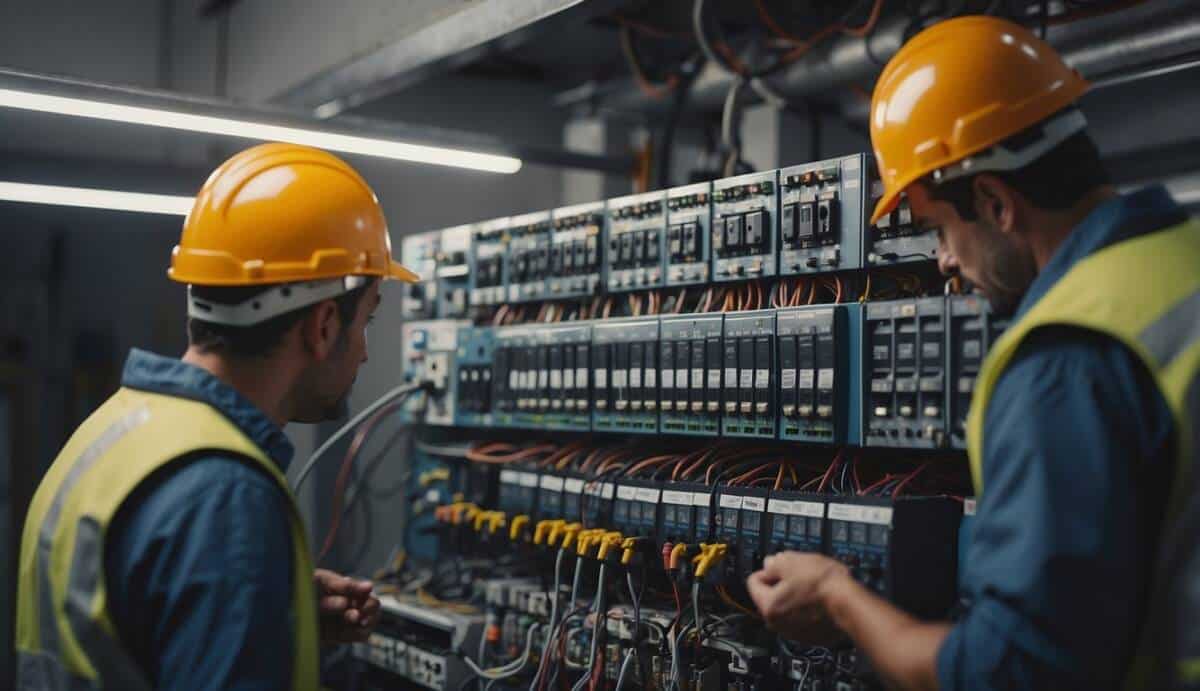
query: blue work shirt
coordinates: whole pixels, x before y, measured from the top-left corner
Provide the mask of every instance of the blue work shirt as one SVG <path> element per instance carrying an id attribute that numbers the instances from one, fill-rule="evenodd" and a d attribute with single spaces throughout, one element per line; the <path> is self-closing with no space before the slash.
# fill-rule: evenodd
<path id="1" fill-rule="evenodd" d="M 985 485 L 967 547 L 961 594 L 968 608 L 938 651 L 937 672 L 941 689 L 1117 689 L 1132 659 L 1146 607 L 1148 583 L 1173 469 L 1171 413 L 1147 370 L 1127 348 L 1109 337 L 1074 328 L 1050 327 L 1030 333 L 997 383 L 985 419 L 983 478 Z M 1187 218 L 1162 187 L 1152 187 L 1102 203 L 1071 232 L 1023 297 L 1013 321 L 1021 318 L 1075 263 L 1114 243 L 1181 223 Z"/>
<path id="2" fill-rule="evenodd" d="M 292 660 L 291 610 L 292 550 L 286 497 L 273 479 L 243 461 L 216 453 L 186 461 L 147 480 L 123 503 L 106 536 L 105 570 L 109 606 L 120 640 L 156 689 L 203 690 L 282 690 L 290 687 Z M 201 401 L 221 412 L 286 471 L 294 450 L 280 428 L 242 395 L 204 370 L 176 360 L 133 349 L 125 365 L 122 386 Z"/>

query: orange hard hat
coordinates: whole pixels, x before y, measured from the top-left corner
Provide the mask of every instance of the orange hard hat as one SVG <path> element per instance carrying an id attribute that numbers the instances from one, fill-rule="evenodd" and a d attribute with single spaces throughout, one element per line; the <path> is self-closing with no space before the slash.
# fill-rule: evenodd
<path id="1" fill-rule="evenodd" d="M 917 34 L 888 62 L 876 85 L 871 102 L 870 127 L 872 143 L 884 190 L 871 218 L 872 224 L 895 207 L 902 192 L 913 182 L 985 150 L 1071 106 L 1090 86 L 1078 72 L 1067 66 L 1055 50 L 1028 30 L 1010 21 L 988 16 L 968 16 L 941 22 Z M 1082 115 L 1075 111 L 1073 120 L 1057 130 L 1059 139 L 1082 128 Z M 963 165 L 976 173 L 984 167 Z M 1002 165 L 992 165 L 991 170 L 1003 169 Z"/>
<path id="2" fill-rule="evenodd" d="M 324 151 L 294 144 L 273 143 L 256 146 L 236 154 L 213 172 L 201 189 L 184 224 L 180 242 L 173 250 L 168 276 L 174 281 L 203 286 L 245 286 L 312 281 L 357 275 L 416 282 L 420 277 L 392 259 L 388 229 L 379 201 L 364 179 L 344 161 Z"/>

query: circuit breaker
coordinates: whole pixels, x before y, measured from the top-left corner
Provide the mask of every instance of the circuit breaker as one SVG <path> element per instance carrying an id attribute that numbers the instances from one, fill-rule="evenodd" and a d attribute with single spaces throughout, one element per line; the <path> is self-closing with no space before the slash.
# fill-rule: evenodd
<path id="1" fill-rule="evenodd" d="M 664 433 L 710 436 L 720 435 L 723 362 L 723 317 L 719 314 L 707 315 L 675 315 L 662 317 L 659 349 L 661 426 Z"/>
<path id="2" fill-rule="evenodd" d="M 457 343 L 458 347 L 455 372 L 457 406 L 455 424 L 462 426 L 487 428 L 492 426 L 492 399 L 493 385 L 492 380 L 495 349 L 494 330 L 490 327 L 463 326 L 458 329 Z"/>
<path id="3" fill-rule="evenodd" d="M 604 245 L 602 236 L 606 206 L 605 202 L 594 202 L 555 209 L 552 213 L 552 229 L 549 260 L 550 267 L 547 282 L 547 298 L 558 299 L 591 296 L 597 294 L 600 286 Z"/>
<path id="4" fill-rule="evenodd" d="M 437 306 L 436 313 L 438 317 L 445 318 L 462 319 L 469 316 L 469 299 L 471 292 L 470 250 L 475 226 L 470 224 L 443 229 L 440 234 L 435 273 L 437 286 L 436 293 Z"/>
<path id="5" fill-rule="evenodd" d="M 421 278 L 418 282 L 403 286 L 403 296 L 401 302 L 401 316 L 406 319 L 431 319 L 435 317 L 438 303 L 436 274 L 438 246 L 440 238 L 440 231 L 435 231 L 404 236 L 401 246 L 401 260 Z"/>
<path id="6" fill-rule="evenodd" d="M 857 269 L 862 267 L 862 241 L 865 218 L 864 192 L 868 158 L 863 153 L 850 156 L 785 168 L 780 171 L 781 205 L 779 228 L 779 274 L 785 276 Z"/>
<path id="7" fill-rule="evenodd" d="M 861 440 L 856 432 L 859 421 L 858 391 L 860 375 L 856 367 L 857 341 L 847 325 L 854 320 L 848 314 L 857 315 L 862 308 L 857 305 L 845 306 L 819 306 L 779 309 L 776 318 L 778 365 L 778 397 L 781 439 L 830 443 L 857 443 Z"/>
<path id="8" fill-rule="evenodd" d="M 713 184 L 712 228 L 710 233 L 713 258 L 712 279 L 715 283 L 776 276 L 777 267 L 776 244 L 779 214 L 778 170 L 717 180 Z"/>
<path id="9" fill-rule="evenodd" d="M 723 436 L 735 436 L 772 438 L 776 437 L 775 376 L 775 310 L 759 310 L 725 314 L 722 349 L 723 357 L 723 413 L 721 427 Z"/>
<path id="10" fill-rule="evenodd" d="M 607 251 L 604 257 L 606 269 L 606 284 L 609 292 L 618 292 L 662 288 L 665 284 L 665 239 L 667 218 L 665 192 L 657 191 L 610 199 L 607 208 Z"/>
<path id="11" fill-rule="evenodd" d="M 847 565 L 856 579 L 907 611 L 922 618 L 945 618 L 956 599 L 957 540 L 962 511 L 962 505 L 950 497 L 909 497 L 839 496 L 830 498 L 827 510 L 828 534 L 828 554 Z"/>
<path id="12" fill-rule="evenodd" d="M 916 262 L 936 261 L 938 242 L 935 231 L 921 231 L 914 223 L 911 207 L 906 194 L 902 194 L 896 208 L 879 219 L 864 235 L 864 264 L 866 268 Z M 873 206 L 882 195 L 882 183 L 875 177 L 871 183 L 872 195 L 868 217 L 873 211 Z M 873 175 L 874 168 L 872 164 L 871 169 Z"/>
<path id="13" fill-rule="evenodd" d="M 537 350 L 538 365 L 537 384 L 540 390 L 533 416 L 527 416 L 528 427 L 556 430 L 587 431 L 591 429 L 589 370 L 588 366 L 593 328 L 591 322 L 576 322 L 541 326 L 534 330 Z"/>
<path id="14" fill-rule="evenodd" d="M 509 219 L 505 217 L 482 222 L 476 225 L 470 254 L 471 282 L 470 303 L 473 307 L 484 308 L 494 307 L 507 303 L 506 267 L 505 258 L 508 251 L 508 235 Z"/>
<path id="15" fill-rule="evenodd" d="M 592 428 L 597 431 L 620 431 L 636 433 L 654 434 L 659 431 L 658 391 L 659 322 L 657 317 L 604 320 L 595 324 L 592 335 L 592 367 L 593 397 Z"/>
<path id="16" fill-rule="evenodd" d="M 945 300 L 941 297 L 867 303 L 865 312 L 863 362 L 865 390 L 864 395 L 864 445 L 910 448 L 941 448 L 947 446 L 946 417 Z"/>
<path id="17" fill-rule="evenodd" d="M 506 258 L 507 296 L 510 304 L 542 300 L 546 294 L 546 280 L 549 275 L 551 228 L 550 212 L 546 211 L 511 217 L 508 233 L 511 238 Z"/>
<path id="18" fill-rule="evenodd" d="M 410 321 L 402 325 L 401 333 L 402 339 L 402 379 L 405 383 L 430 385 L 430 389 L 408 397 L 402 405 L 402 418 L 412 422 L 419 422 L 432 425 L 454 425 L 456 415 L 456 391 L 455 372 L 459 330 L 471 324 L 465 321 L 445 320 Z"/>
<path id="19" fill-rule="evenodd" d="M 950 444 L 955 448 L 966 448 L 966 421 L 977 378 L 986 355 L 1007 326 L 1008 322 L 991 312 L 985 299 L 972 295 L 957 295 L 946 298 L 950 325 L 947 332 L 948 376 L 948 423 Z"/>
<path id="20" fill-rule="evenodd" d="M 765 555 L 788 551 L 823 553 L 825 546 L 825 535 L 824 526 L 827 497 L 821 494 L 795 491 L 773 490 L 767 503 Z"/>
<path id="21" fill-rule="evenodd" d="M 730 546 L 732 558 L 727 558 L 724 565 L 726 578 L 739 582 L 761 568 L 764 555 L 764 539 L 766 523 L 768 496 L 768 489 L 736 486 L 723 486 L 718 492 L 714 523 L 717 540 Z"/>
<path id="22" fill-rule="evenodd" d="M 708 282 L 710 274 L 710 250 L 712 211 L 711 203 L 712 182 L 706 182 L 667 189 L 667 240 L 666 257 L 667 261 L 666 286 L 702 285 Z"/>

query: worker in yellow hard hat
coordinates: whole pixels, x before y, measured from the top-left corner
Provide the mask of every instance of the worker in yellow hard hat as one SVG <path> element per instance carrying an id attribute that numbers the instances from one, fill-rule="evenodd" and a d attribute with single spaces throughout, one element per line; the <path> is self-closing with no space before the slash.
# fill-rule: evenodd
<path id="1" fill-rule="evenodd" d="M 364 641 L 379 615 L 371 584 L 313 568 L 301 517 L 284 475 L 294 451 L 281 429 L 290 421 L 318 422 L 340 416 L 359 367 L 367 358 L 365 326 L 380 303 L 380 280 L 415 280 L 415 275 L 392 260 L 386 221 L 372 189 L 350 166 L 328 153 L 295 145 L 265 144 L 239 153 L 218 168 L 201 188 L 170 262 L 169 279 L 188 285 L 189 346 L 181 360 L 133 350 L 126 363 L 121 388 L 79 427 L 48 470 L 30 506 L 21 543 L 17 621 L 18 685 L 19 689 L 318 688 L 318 642 Z"/>
<path id="2" fill-rule="evenodd" d="M 864 586 L 844 564 L 822 556 L 791 553 L 771 557 L 747 585 L 768 626 L 799 639 L 830 622 L 851 638 L 890 687 L 906 689 L 1112 689 L 1122 685 L 1158 689 L 1200 688 L 1200 502 L 1192 488 L 1200 440 L 1200 229 L 1159 186 L 1121 196 L 1110 184 L 1076 102 L 1089 86 L 1051 47 L 1017 24 L 991 17 L 965 17 L 939 23 L 914 37 L 887 64 L 873 92 L 870 131 L 884 191 L 872 219 L 891 213 L 901 195 L 907 195 L 916 224 L 938 234 L 940 267 L 970 280 L 1012 324 L 992 347 L 976 382 L 967 431 L 970 466 L 979 501 L 960 573 L 960 607 L 944 621 L 919 621 Z M 922 573 L 920 563 L 891 563 L 896 572 Z"/>

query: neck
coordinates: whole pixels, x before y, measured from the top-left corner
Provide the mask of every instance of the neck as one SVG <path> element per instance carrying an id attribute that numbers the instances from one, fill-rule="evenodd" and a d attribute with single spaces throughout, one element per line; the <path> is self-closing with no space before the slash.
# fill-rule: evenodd
<path id="1" fill-rule="evenodd" d="M 203 352 L 190 346 L 183 356 L 182 361 L 205 370 L 218 379 L 237 391 L 257 407 L 281 429 L 292 418 L 289 392 L 291 377 L 281 376 L 279 368 L 270 363 L 259 361 L 238 361 L 213 352 Z"/>
<path id="2" fill-rule="evenodd" d="M 1030 235 L 1030 244 L 1038 270 L 1043 270 L 1055 253 L 1072 231 L 1077 226 L 1100 205 L 1116 196 L 1117 192 L 1112 185 L 1104 185 L 1093 190 L 1071 208 L 1059 211 L 1039 211 L 1037 217 L 1033 219 L 1033 226 L 1039 231 Z"/>

